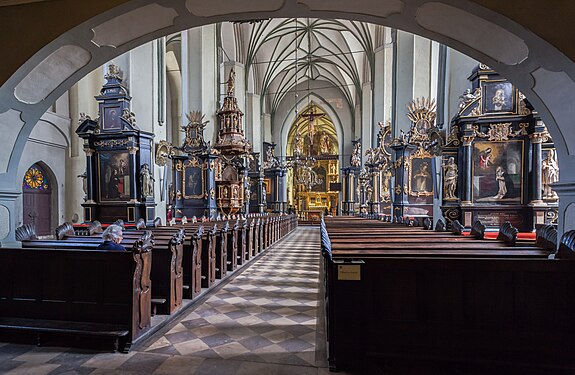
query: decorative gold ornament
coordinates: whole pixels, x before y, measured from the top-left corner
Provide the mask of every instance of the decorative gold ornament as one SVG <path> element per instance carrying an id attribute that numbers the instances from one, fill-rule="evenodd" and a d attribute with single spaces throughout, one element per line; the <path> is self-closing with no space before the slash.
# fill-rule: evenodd
<path id="1" fill-rule="evenodd" d="M 112 140 L 106 140 L 98 141 L 94 142 L 94 145 L 98 147 L 108 147 L 113 148 L 125 146 L 130 143 L 130 139 L 114 139 Z"/>
<path id="2" fill-rule="evenodd" d="M 519 95 L 518 108 L 518 112 L 520 115 L 527 116 L 532 114 L 532 112 L 527 106 L 525 101 L 526 99 L 525 95 L 521 92 L 519 91 L 518 97 Z"/>
<path id="3" fill-rule="evenodd" d="M 133 155 L 137 153 L 139 151 L 139 147 L 128 147 L 127 149 L 129 153 L 129 154 Z"/>
<path id="4" fill-rule="evenodd" d="M 475 135 L 467 135 L 462 137 L 461 140 L 464 146 L 471 146 L 475 138 Z"/>
<path id="5" fill-rule="evenodd" d="M 488 141 L 498 141 L 496 142 L 506 141 L 512 138 L 528 134 L 526 128 L 529 126 L 526 123 L 520 124 L 520 129 L 514 132 L 512 128 L 512 123 L 498 123 L 496 124 L 490 124 L 490 128 L 486 133 L 478 131 L 478 127 L 476 126 L 474 127 L 475 135 L 482 138 L 488 138 Z"/>
<path id="6" fill-rule="evenodd" d="M 161 140 L 156 146 L 155 157 L 155 163 L 159 166 L 165 166 L 167 163 L 169 158 L 175 154 L 173 146 L 165 140 Z"/>

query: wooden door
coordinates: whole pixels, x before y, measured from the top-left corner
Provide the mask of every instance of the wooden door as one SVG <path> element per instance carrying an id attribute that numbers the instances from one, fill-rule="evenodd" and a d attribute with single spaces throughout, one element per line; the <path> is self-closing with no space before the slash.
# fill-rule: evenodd
<path id="1" fill-rule="evenodd" d="M 26 173 L 23 182 L 23 224 L 31 224 L 35 226 L 37 235 L 48 235 L 52 233 L 51 223 L 52 193 L 51 184 L 43 170 L 37 165 L 33 165 Z"/>

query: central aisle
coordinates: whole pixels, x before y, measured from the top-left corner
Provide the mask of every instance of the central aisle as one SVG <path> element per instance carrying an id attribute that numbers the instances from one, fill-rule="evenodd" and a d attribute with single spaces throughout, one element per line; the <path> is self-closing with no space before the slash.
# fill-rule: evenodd
<path id="1" fill-rule="evenodd" d="M 317 338 L 319 287 L 319 232 L 317 228 L 300 227 L 283 241 L 277 244 L 248 268 L 219 290 L 167 332 L 146 348 L 136 348 L 137 353 L 122 368 L 129 371 L 129 362 L 137 363 L 152 353 L 170 355 L 153 373 L 158 374 L 185 373 L 190 374 L 313 374 L 324 373 L 325 355 L 316 344 Z"/>

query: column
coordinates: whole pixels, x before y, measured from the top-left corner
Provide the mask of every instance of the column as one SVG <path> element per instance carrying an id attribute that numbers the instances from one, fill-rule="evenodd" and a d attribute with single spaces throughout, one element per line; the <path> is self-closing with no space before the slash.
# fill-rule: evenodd
<path id="1" fill-rule="evenodd" d="M 544 133 L 540 132 L 535 132 L 529 136 L 531 141 L 532 149 L 532 171 L 531 180 L 530 205 L 539 205 L 543 204 L 542 195 L 542 178 L 541 174 L 542 166 L 542 145 Z"/>
<path id="2" fill-rule="evenodd" d="M 267 205 L 267 201 L 266 192 L 264 188 L 264 176 L 261 172 L 258 178 L 258 212 L 260 213 L 264 213 Z"/>
<path id="3" fill-rule="evenodd" d="M 463 164 L 464 172 L 463 176 L 464 194 L 461 204 L 464 205 L 472 205 L 472 168 L 473 164 L 472 155 L 472 149 L 471 147 L 475 136 L 471 134 L 467 134 L 462 137 L 463 147 Z"/>
<path id="4" fill-rule="evenodd" d="M 139 172 L 137 166 L 138 166 L 136 157 L 139 149 L 138 147 L 128 147 L 128 151 L 130 156 L 130 202 L 138 202 L 138 195 L 137 182 L 139 179 Z"/>
<path id="5" fill-rule="evenodd" d="M 381 175 L 379 170 L 373 168 L 371 174 L 372 197 L 370 204 L 370 213 L 374 214 L 378 214 L 380 211 L 380 201 L 379 201 L 381 193 L 380 188 L 381 183 L 380 179 Z"/>
<path id="6" fill-rule="evenodd" d="M 94 182 L 93 178 L 94 176 L 94 172 L 93 165 L 94 167 L 93 158 L 94 150 L 89 148 L 83 148 L 86 155 L 86 182 L 87 186 L 86 199 L 86 203 L 94 203 Z"/>
<path id="7" fill-rule="evenodd" d="M 355 172 L 353 168 L 349 167 L 342 169 L 342 174 L 344 185 L 344 195 L 342 205 L 342 215 L 353 215 L 354 211 L 354 207 L 355 177 Z"/>
<path id="8" fill-rule="evenodd" d="M 212 219 L 216 219 L 218 212 L 216 201 L 216 192 L 215 169 L 215 162 L 218 156 L 213 154 L 207 154 L 202 156 L 203 160 L 204 169 L 205 177 L 205 192 L 208 194 L 204 196 L 206 216 Z"/>
<path id="9" fill-rule="evenodd" d="M 394 151 L 393 161 L 396 167 L 395 170 L 395 179 L 393 207 L 393 212 L 392 214 L 395 218 L 404 216 L 405 210 L 409 204 L 408 197 L 408 183 L 405 162 L 406 158 L 411 152 L 415 150 L 415 146 L 408 144 L 404 145 L 399 144 L 391 146 Z"/>
<path id="10" fill-rule="evenodd" d="M 173 187 L 174 197 L 172 202 L 174 206 L 174 217 L 179 218 L 183 215 L 178 212 L 183 212 L 184 204 L 182 187 L 183 189 L 183 178 L 182 173 L 183 167 L 183 163 L 187 158 L 183 156 L 172 156 Z M 169 196 L 169 201 L 173 198 Z"/>
<path id="11" fill-rule="evenodd" d="M 223 77 L 218 78 L 216 35 L 216 25 L 212 24 L 187 30 L 182 32 L 182 55 L 181 59 L 182 79 L 182 119 L 186 119 L 186 114 L 194 110 L 200 110 L 205 116 L 209 123 L 204 134 L 206 141 L 211 141 L 214 145 L 217 125 L 218 94 L 219 84 L 227 79 Z"/>

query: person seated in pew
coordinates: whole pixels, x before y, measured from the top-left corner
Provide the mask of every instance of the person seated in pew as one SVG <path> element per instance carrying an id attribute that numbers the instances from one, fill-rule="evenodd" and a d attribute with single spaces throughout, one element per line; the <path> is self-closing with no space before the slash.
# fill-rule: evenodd
<path id="1" fill-rule="evenodd" d="M 104 250 L 115 250 L 126 251 L 126 248 L 120 244 L 123 238 L 123 234 L 122 229 L 119 225 L 112 224 L 104 231 L 102 237 L 104 242 L 97 247 L 97 249 Z"/>

